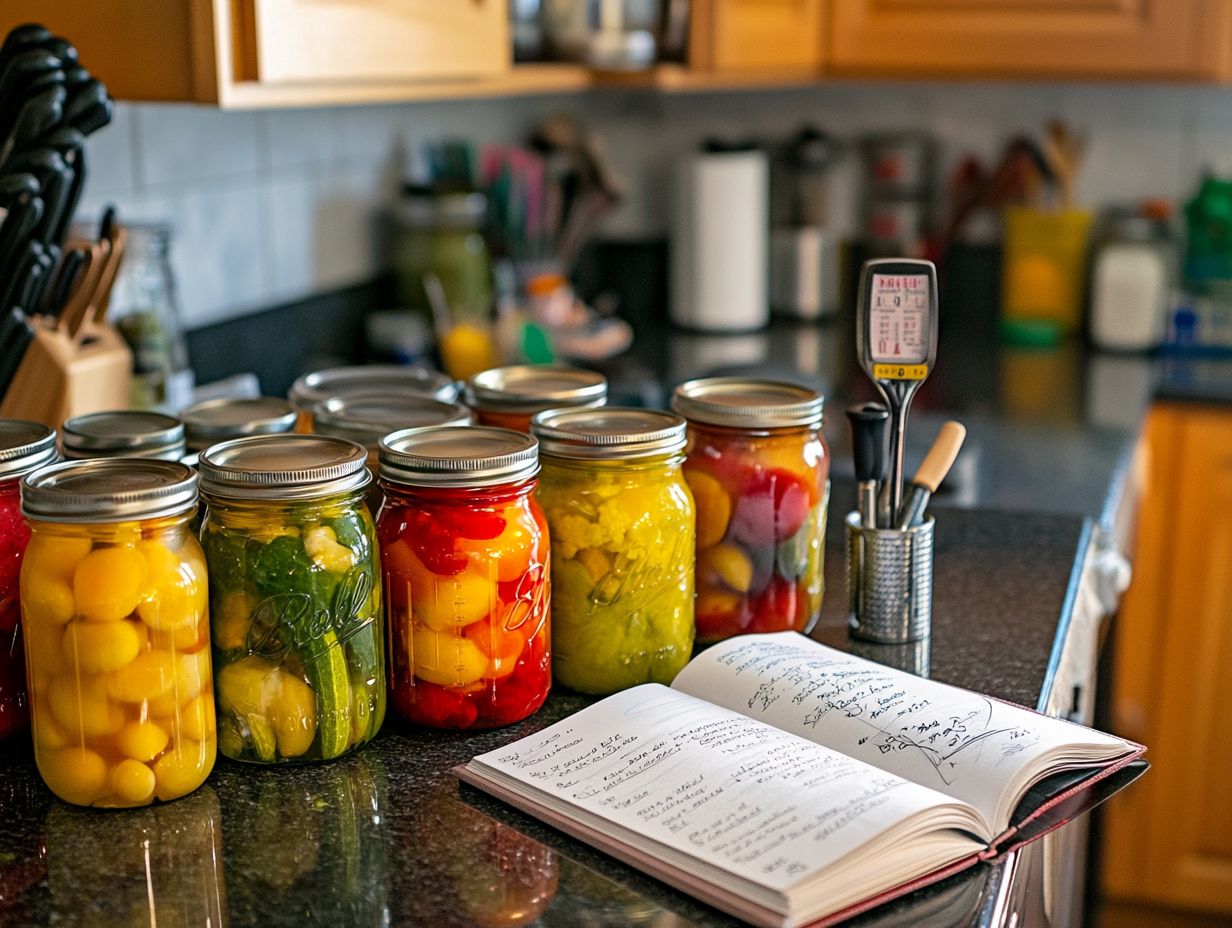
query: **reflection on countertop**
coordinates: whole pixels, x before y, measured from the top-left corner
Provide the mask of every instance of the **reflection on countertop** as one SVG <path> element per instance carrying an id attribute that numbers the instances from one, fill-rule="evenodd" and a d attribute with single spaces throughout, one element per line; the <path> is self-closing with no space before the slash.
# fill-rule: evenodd
<path id="1" fill-rule="evenodd" d="M 538 925 L 547 928 L 728 928 L 737 922 L 457 782 L 450 768 L 557 721 L 593 700 L 557 689 L 537 716 L 507 729 L 468 733 L 435 732 L 390 722 L 373 742 L 353 755 L 326 763 L 268 768 L 221 760 L 205 786 L 182 800 L 145 809 L 118 811 L 75 809 L 53 798 L 38 780 L 28 745 L 20 738 L 0 755 L 0 928 L 65 924 L 141 928 L 152 926 L 299 928 L 310 925 L 374 928 Z M 995 512 L 954 510 L 945 514 L 945 531 L 938 539 L 932 639 L 914 646 L 878 646 L 860 653 L 898 666 L 928 664 L 931 677 L 1036 706 L 1049 686 L 1050 659 L 1073 563 L 1086 537 L 1081 517 L 1026 514 L 1009 522 Z M 1002 874 L 996 865 L 973 870 L 869 912 L 853 924 L 882 926 L 982 924 L 981 909 Z M 834 520 L 827 537 L 827 595 L 815 637 L 847 648 L 841 520 Z M 839 479 L 834 488 L 834 512 L 851 507 L 853 485 Z M 1012 613 L 1014 623 L 987 620 Z"/>

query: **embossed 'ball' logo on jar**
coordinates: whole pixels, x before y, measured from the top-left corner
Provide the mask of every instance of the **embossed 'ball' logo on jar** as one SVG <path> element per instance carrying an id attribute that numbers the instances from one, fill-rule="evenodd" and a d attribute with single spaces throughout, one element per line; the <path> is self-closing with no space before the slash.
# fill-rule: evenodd
<path id="1" fill-rule="evenodd" d="M 277 662 L 292 650 L 302 654 L 311 654 L 340 646 L 353 636 L 370 627 L 375 619 L 375 611 L 366 614 L 366 607 L 373 591 L 373 578 L 367 567 L 355 567 L 339 581 L 327 606 L 318 608 L 310 594 L 301 592 L 277 593 L 266 598 L 255 608 L 245 644 L 248 652 Z"/>

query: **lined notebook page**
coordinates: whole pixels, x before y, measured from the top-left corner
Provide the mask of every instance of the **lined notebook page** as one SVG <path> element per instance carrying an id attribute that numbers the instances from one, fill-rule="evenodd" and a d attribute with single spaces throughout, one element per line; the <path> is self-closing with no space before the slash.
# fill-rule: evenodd
<path id="1" fill-rule="evenodd" d="M 1091 746 L 1096 754 L 1111 757 L 1130 751 L 1130 745 L 1119 739 L 840 652 L 791 631 L 773 634 L 740 636 L 712 646 L 692 661 L 676 678 L 673 688 L 801 736 L 976 806 L 994 834 L 1004 829 L 1010 803 L 1001 800 L 1028 775 L 1041 756 L 1078 741 Z"/>
<path id="2" fill-rule="evenodd" d="M 648 684 L 617 694 L 516 743 L 478 757 L 469 765 L 531 787 L 538 801 L 596 814 L 636 835 L 741 877 L 753 885 L 780 892 L 924 810 L 946 808 L 938 817 L 960 827 L 979 828 L 973 810 L 959 807 L 942 795 L 788 733 L 656 684 Z M 979 848 L 974 839 L 955 838 L 964 853 Z"/>

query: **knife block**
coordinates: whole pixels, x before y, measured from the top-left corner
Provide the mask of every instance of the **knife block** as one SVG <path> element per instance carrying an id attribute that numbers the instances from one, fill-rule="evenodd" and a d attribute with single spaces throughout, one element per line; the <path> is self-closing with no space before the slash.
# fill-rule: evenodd
<path id="1" fill-rule="evenodd" d="M 35 336 L 0 404 L 0 417 L 32 420 L 56 429 L 69 417 L 103 410 L 128 408 L 132 361 L 130 349 L 115 329 L 108 324 L 90 321 L 75 338 L 62 331 L 36 322 Z"/>

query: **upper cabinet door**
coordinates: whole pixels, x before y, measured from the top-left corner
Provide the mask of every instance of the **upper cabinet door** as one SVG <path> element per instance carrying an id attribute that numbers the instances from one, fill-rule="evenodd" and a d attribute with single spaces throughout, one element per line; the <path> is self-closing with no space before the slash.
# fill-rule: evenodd
<path id="1" fill-rule="evenodd" d="M 689 63 L 691 68 L 703 71 L 734 72 L 778 72 L 820 70 L 825 48 L 823 30 L 824 0 L 692 0 Z"/>
<path id="2" fill-rule="evenodd" d="M 850 74 L 1063 77 L 1146 77 L 1215 79 L 1228 76 L 1227 48 L 1232 32 L 1232 5 L 1222 0 L 832 0 L 830 56 L 834 72 Z"/>
<path id="3" fill-rule="evenodd" d="M 241 0 L 236 4 L 237 16 L 235 34 L 240 50 L 237 63 L 241 78 L 262 83 L 415 80 L 475 77 L 496 74 L 511 67 L 507 0 Z"/>

